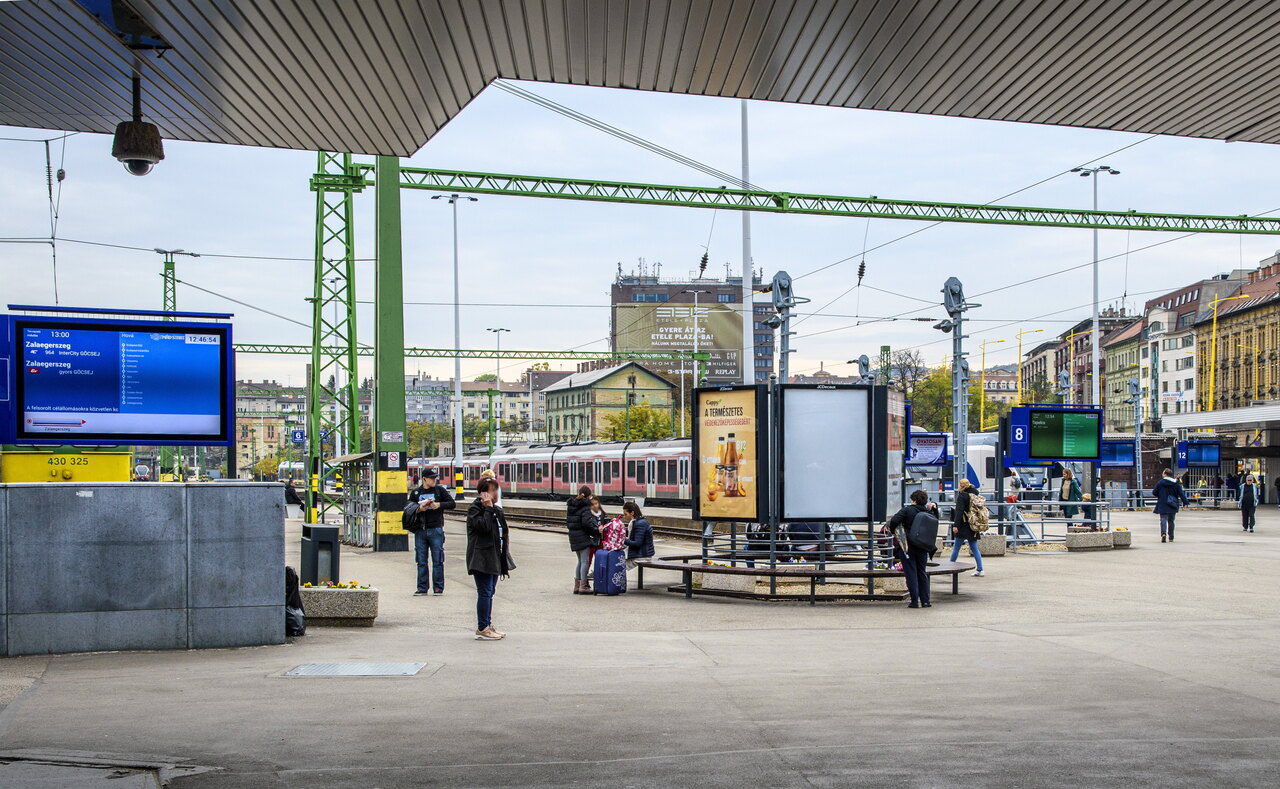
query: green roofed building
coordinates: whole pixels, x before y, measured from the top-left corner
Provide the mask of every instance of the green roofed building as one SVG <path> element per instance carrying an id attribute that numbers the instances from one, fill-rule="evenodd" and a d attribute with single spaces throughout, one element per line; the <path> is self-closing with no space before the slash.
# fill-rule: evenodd
<path id="1" fill-rule="evenodd" d="M 544 392 L 546 398 L 548 439 L 552 442 L 586 441 L 602 438 L 607 425 L 606 416 L 613 413 L 625 413 L 629 408 L 645 406 L 662 410 L 670 420 L 678 397 L 674 384 L 637 363 L 629 362 L 623 365 L 573 374 L 547 387 Z"/>

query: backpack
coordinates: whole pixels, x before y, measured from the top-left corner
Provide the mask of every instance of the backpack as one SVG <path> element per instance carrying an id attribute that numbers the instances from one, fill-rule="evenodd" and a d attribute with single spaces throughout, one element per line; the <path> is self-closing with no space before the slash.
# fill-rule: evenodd
<path id="1" fill-rule="evenodd" d="M 975 534 L 982 534 L 990 528 L 989 517 L 985 498 L 975 492 L 971 491 L 968 505 L 967 518 L 969 529 Z"/>
<path id="2" fill-rule="evenodd" d="M 937 540 L 939 528 L 939 523 L 936 517 L 929 512 L 921 511 L 914 518 L 907 533 L 908 546 L 912 549 L 924 550 L 931 553 L 937 550 Z"/>
<path id="3" fill-rule="evenodd" d="M 412 533 L 416 533 L 422 529 L 420 517 L 421 513 L 417 509 L 418 505 L 416 501 L 411 501 L 406 504 L 405 509 L 402 514 L 402 528 L 408 532 Z"/>

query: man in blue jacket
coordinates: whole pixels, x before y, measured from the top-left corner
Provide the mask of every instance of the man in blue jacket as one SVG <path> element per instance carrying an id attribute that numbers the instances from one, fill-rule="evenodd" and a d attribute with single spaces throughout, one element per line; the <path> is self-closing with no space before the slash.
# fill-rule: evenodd
<path id="1" fill-rule="evenodd" d="M 1154 512 L 1160 516 L 1161 539 L 1162 543 L 1174 541 L 1174 532 L 1175 518 L 1180 506 L 1185 506 L 1189 503 L 1182 485 L 1176 479 L 1170 469 L 1166 468 L 1163 472 L 1163 478 L 1157 482 L 1152 491 L 1152 495 L 1155 500 Z"/>

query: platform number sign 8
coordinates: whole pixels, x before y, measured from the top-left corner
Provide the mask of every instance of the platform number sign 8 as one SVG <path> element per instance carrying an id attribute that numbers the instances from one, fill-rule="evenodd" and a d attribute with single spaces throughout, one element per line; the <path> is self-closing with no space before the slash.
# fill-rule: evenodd
<path id="1" fill-rule="evenodd" d="M 1014 441 L 1021 442 L 1026 441 L 1026 430 L 1023 426 L 1018 426 L 1014 428 Z"/>

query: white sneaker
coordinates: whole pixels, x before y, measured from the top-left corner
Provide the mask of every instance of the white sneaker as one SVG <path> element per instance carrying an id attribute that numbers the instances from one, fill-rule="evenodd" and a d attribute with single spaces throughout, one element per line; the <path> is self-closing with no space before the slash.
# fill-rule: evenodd
<path id="1" fill-rule="evenodd" d="M 977 571 L 973 573 L 974 578 L 975 577 L 984 577 L 984 574 L 985 575 L 983 571 Z"/>

